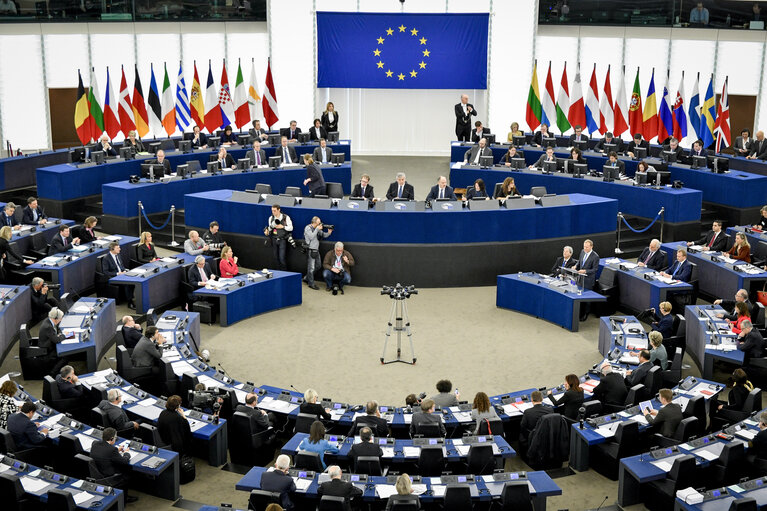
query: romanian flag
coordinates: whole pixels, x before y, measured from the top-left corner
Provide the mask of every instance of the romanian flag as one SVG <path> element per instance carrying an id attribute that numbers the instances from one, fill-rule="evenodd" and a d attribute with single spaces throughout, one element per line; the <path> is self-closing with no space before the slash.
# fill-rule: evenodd
<path id="1" fill-rule="evenodd" d="M 193 82 L 191 90 L 190 102 L 191 112 L 191 116 L 194 122 L 200 129 L 204 128 L 204 103 L 198 73 L 196 66 L 196 60 L 194 63 L 194 73 Z"/>
<path id="2" fill-rule="evenodd" d="M 139 137 L 144 137 L 149 131 L 148 120 L 148 116 L 137 66 L 134 67 L 135 72 L 134 87 L 131 105 L 134 114 L 135 124 Z"/>
<path id="3" fill-rule="evenodd" d="M 526 110 L 526 121 L 531 131 L 534 131 L 541 124 L 542 108 L 537 77 L 537 61 L 536 61 L 533 69 Z"/>
<path id="4" fill-rule="evenodd" d="M 639 76 L 639 67 L 637 71 L 631 97 L 628 105 L 629 109 L 629 123 L 632 136 L 635 134 L 644 134 L 644 124 Z"/>
<path id="5" fill-rule="evenodd" d="M 87 144 L 91 139 L 91 124 L 90 111 L 87 96 L 83 85 L 82 78 L 78 69 L 78 76 L 79 82 L 77 94 L 77 100 L 75 105 L 74 122 L 78 137 L 83 145 Z"/>
<path id="6" fill-rule="evenodd" d="M 644 138 L 649 141 L 658 135 L 658 111 L 655 92 L 654 79 L 654 68 L 648 90 L 646 101 L 644 107 L 643 120 Z"/>

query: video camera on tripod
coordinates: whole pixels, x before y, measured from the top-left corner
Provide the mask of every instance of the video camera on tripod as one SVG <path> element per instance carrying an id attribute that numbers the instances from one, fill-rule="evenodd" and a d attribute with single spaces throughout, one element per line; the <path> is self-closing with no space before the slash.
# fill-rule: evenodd
<path id="1" fill-rule="evenodd" d="M 399 282 L 394 286 L 383 286 L 381 290 L 381 295 L 389 295 L 391 299 L 400 300 L 409 299 L 411 295 L 418 294 L 418 290 L 416 290 L 414 285 L 406 286 L 402 286 Z"/>
<path id="2" fill-rule="evenodd" d="M 208 388 L 204 390 L 188 390 L 188 401 L 191 409 L 197 409 L 201 411 L 207 411 L 214 414 L 218 413 L 221 407 L 221 401 L 224 395 L 218 388 Z"/>

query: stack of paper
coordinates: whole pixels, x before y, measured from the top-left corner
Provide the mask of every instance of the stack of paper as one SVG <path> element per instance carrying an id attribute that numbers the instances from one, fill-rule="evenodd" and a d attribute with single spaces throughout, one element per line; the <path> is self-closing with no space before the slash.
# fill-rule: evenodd
<path id="1" fill-rule="evenodd" d="M 301 491 L 304 492 L 308 489 L 312 482 L 311 480 L 306 479 L 294 478 L 295 486 L 296 484 L 297 491 Z"/>
<path id="2" fill-rule="evenodd" d="M 383 455 L 384 458 L 393 458 L 395 454 L 394 452 L 394 448 L 392 447 L 382 447 Z"/>
<path id="3" fill-rule="evenodd" d="M 376 494 L 382 499 L 387 499 L 391 496 L 397 494 L 396 486 L 392 485 L 376 485 L 375 490 L 376 488 Z"/>
<path id="4" fill-rule="evenodd" d="M 419 457 L 420 455 L 420 451 L 421 451 L 420 447 L 410 446 L 404 446 L 403 448 L 403 452 L 404 456 L 409 457 Z"/>

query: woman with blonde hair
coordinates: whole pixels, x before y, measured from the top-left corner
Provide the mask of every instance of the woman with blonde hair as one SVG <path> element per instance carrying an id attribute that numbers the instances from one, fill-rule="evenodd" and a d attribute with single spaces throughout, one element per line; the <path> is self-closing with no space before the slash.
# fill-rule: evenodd
<path id="1" fill-rule="evenodd" d="M 155 249 L 152 243 L 152 233 L 145 231 L 141 233 L 139 244 L 137 247 L 137 259 L 140 263 L 145 264 L 154 261 L 158 259 Z"/>
<path id="2" fill-rule="evenodd" d="M 403 473 L 396 479 L 395 488 L 397 493 L 389 497 L 386 507 L 386 511 L 390 511 L 395 509 L 395 502 L 401 502 L 412 503 L 416 505 L 417 509 L 421 509 L 419 497 L 413 493 L 412 483 L 410 477 L 407 473 Z"/>
<path id="3" fill-rule="evenodd" d="M 322 127 L 329 133 L 338 131 L 338 115 L 336 111 L 332 102 L 328 102 L 325 111 L 322 113 L 321 120 Z"/>
<path id="4" fill-rule="evenodd" d="M 524 136 L 524 134 L 519 128 L 519 124 L 516 122 L 512 122 L 510 126 L 510 131 L 507 136 L 507 141 L 509 142 L 513 142 L 513 136 Z"/>
<path id="5" fill-rule="evenodd" d="M 747 263 L 751 263 L 751 247 L 744 233 L 738 232 L 735 236 L 735 241 L 728 254 L 732 259 L 741 260 Z"/>
<path id="6" fill-rule="evenodd" d="M 141 140 L 137 139 L 137 133 L 134 129 L 128 132 L 128 136 L 123 143 L 123 147 L 132 147 L 134 154 L 136 153 L 145 152 L 145 149 Z"/>
<path id="7" fill-rule="evenodd" d="M 310 388 L 305 391 L 304 397 L 304 401 L 299 408 L 299 412 L 314 415 L 319 419 L 322 418 L 328 420 L 332 419 L 328 409 L 324 408 L 319 404 L 317 403 L 319 395 L 314 389 Z"/>
<path id="8" fill-rule="evenodd" d="M 239 274 L 237 263 L 239 258 L 233 255 L 232 247 L 225 245 L 221 250 L 221 259 L 219 264 L 220 274 L 221 278 L 232 278 Z"/>
<path id="9" fill-rule="evenodd" d="M 0 281 L 5 281 L 7 277 L 7 273 L 5 269 L 5 265 L 8 259 L 9 254 L 18 261 L 21 261 L 25 264 L 33 264 L 32 260 L 23 259 L 22 255 L 19 255 L 14 246 L 9 243 L 12 237 L 12 228 L 6 225 L 0 228 Z"/>

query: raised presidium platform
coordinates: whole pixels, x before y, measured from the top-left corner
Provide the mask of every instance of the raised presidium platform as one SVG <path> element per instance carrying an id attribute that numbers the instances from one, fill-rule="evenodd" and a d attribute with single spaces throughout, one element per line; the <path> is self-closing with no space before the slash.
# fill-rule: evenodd
<path id="1" fill-rule="evenodd" d="M 717 316 L 726 313 L 719 305 L 687 305 L 685 309 L 685 327 L 686 349 L 701 369 L 704 378 L 712 378 L 714 363 L 720 361 L 742 366 L 744 359 L 744 352 L 737 350 L 737 334 L 733 333 L 729 323 L 724 319 Z"/>
<path id="2" fill-rule="evenodd" d="M 269 185 L 274 194 L 285 193 L 286 187 L 296 187 L 301 189 L 303 195 L 308 195 L 308 189 L 302 184 L 306 177 L 306 168 L 302 166 L 292 166 L 275 170 L 258 168 L 251 171 L 231 170 L 213 175 L 201 171 L 186 179 L 175 176 L 152 182 L 144 178 L 138 183 L 131 183 L 126 180 L 102 185 L 103 214 L 102 221 L 103 229 L 108 232 L 134 232 L 138 226 L 138 202 L 141 201 L 147 216 L 154 221 L 164 222 L 171 207 L 182 208 L 185 194 L 224 189 L 234 189 L 241 190 L 254 189 L 260 184 Z M 336 167 L 330 164 L 320 165 L 325 182 L 341 183 L 345 195 L 351 194 L 351 163 L 347 162 Z"/>
<path id="3" fill-rule="evenodd" d="M 118 158 L 109 159 L 103 164 L 98 165 L 91 163 L 75 164 L 62 162 L 55 165 L 48 164 L 35 166 L 38 196 L 48 214 L 72 218 L 74 212 L 82 210 L 82 206 L 89 202 L 99 200 L 94 198 L 102 194 L 102 185 L 120 181 L 127 181 L 131 175 L 141 175 L 141 164 L 153 159 L 155 155 L 147 154 L 129 160 Z M 211 155 L 217 154 L 217 149 L 199 149 L 189 153 L 174 151 L 166 151 L 166 157 L 169 161 L 173 170 L 180 164 L 196 159 L 204 170 Z M 336 144 L 327 144 L 333 152 L 344 153 L 346 162 L 351 160 L 351 141 L 343 140 Z M 243 158 L 251 147 L 231 146 L 226 149 L 236 162 L 238 158 Z M 292 145 L 299 157 L 303 154 L 313 152 L 318 144 Z M 266 152 L 267 158 L 274 155 L 276 147 L 262 144 L 262 149 Z M 131 211 L 132 217 L 136 211 Z"/>
<path id="4" fill-rule="evenodd" d="M 578 331 L 580 304 L 584 302 L 606 302 L 606 297 L 590 290 L 584 290 L 569 279 L 565 280 L 533 272 L 521 272 L 516 274 L 500 275 L 497 278 L 496 306 L 521 312 L 552 322 L 572 331 Z"/>
<path id="5" fill-rule="evenodd" d="M 246 318 L 281 308 L 302 304 L 302 274 L 280 271 L 255 272 L 230 278 L 211 281 L 203 288 L 194 291 L 195 298 L 218 302 L 218 308 L 220 319 L 220 325 L 224 327 Z"/>
<path id="6" fill-rule="evenodd" d="M 540 205 L 531 200 L 514 209 L 475 210 L 462 208 L 458 201 L 452 209 L 425 209 L 422 202 L 401 203 L 383 203 L 370 210 L 366 202 L 342 200 L 332 207 L 330 200 L 290 206 L 283 202 L 283 210 L 290 216 L 294 226 L 294 237 L 298 239 L 314 215 L 336 228 L 332 236 L 321 244 L 320 253 L 331 251 L 336 240 L 342 240 L 357 262 L 351 273 L 353 285 L 378 286 L 399 282 L 426 287 L 493 285 L 497 275 L 523 269 L 548 270 L 540 255 L 560 253 L 564 244 L 578 245 L 585 236 L 593 239 L 597 246 L 614 244 L 617 201 L 583 194 L 571 194 L 560 198 L 565 205 Z M 252 247 L 240 257 L 245 267 L 259 267 L 272 259 L 272 248 L 264 245 L 263 229 L 271 213 L 271 204 L 286 197 L 268 197 L 228 190 L 185 195 L 185 223 L 189 228 L 206 226 L 214 219 L 220 223 L 231 244 Z M 305 267 L 305 255 L 297 250 L 288 250 L 288 267 L 303 272 Z M 409 210 L 392 209 L 404 204 Z"/>
<path id="7" fill-rule="evenodd" d="M 708 169 L 694 169 L 689 165 L 677 163 L 667 165 L 671 180 L 678 180 L 684 183 L 684 188 L 701 191 L 703 203 L 710 203 L 717 208 L 721 216 L 730 224 L 742 224 L 758 217 L 758 211 L 767 196 L 767 176 L 740 170 L 733 169 L 725 173 L 716 173 Z M 587 149 L 583 154 L 587 161 L 589 169 L 601 171 L 607 159 L 606 155 Z M 526 165 L 534 164 L 544 152 L 543 148 L 526 145 L 520 148 L 524 153 Z M 454 141 L 451 146 L 451 162 L 463 162 L 465 153 L 470 147 Z M 638 161 L 621 155 L 619 159 L 625 163 L 625 171 L 628 176 L 634 176 Z M 491 145 L 496 164 L 508 149 L 508 145 Z M 566 147 L 555 148 L 555 155 L 559 158 L 569 158 Z M 646 159 L 649 164 L 657 168 L 662 164 L 661 159 L 651 157 Z M 763 161 L 761 165 L 767 170 L 767 165 Z"/>
<path id="8" fill-rule="evenodd" d="M 59 327 L 67 338 L 56 345 L 56 350 L 59 357 L 68 359 L 85 357 L 87 371 L 95 371 L 101 358 L 106 350 L 110 346 L 115 334 L 116 319 L 115 304 L 114 299 L 84 297 L 76 301 L 60 322 Z"/>

